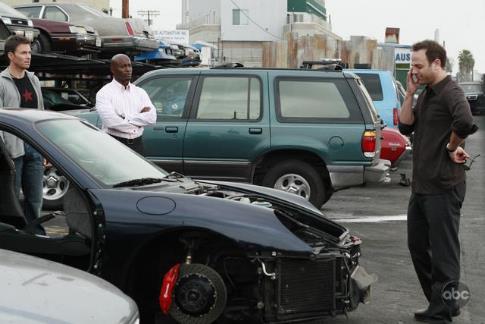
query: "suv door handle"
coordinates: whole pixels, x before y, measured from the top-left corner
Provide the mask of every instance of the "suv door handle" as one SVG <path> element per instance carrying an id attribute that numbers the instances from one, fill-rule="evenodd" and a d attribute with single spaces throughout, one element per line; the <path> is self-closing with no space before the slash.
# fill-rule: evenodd
<path id="1" fill-rule="evenodd" d="M 249 134 L 262 134 L 262 128 L 249 128 Z"/>
<path id="2" fill-rule="evenodd" d="M 165 127 L 165 132 L 170 133 L 177 133 L 178 131 L 178 127 L 174 126 L 169 126 Z"/>

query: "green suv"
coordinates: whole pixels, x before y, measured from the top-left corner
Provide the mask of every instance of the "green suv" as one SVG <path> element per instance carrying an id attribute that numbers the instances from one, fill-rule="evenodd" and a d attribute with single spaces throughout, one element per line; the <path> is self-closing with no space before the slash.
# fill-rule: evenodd
<path id="1" fill-rule="evenodd" d="M 194 178 L 249 182 L 295 193 L 311 201 L 318 208 L 330 198 L 335 189 L 364 184 L 367 180 L 380 181 L 385 180 L 388 167 L 379 159 L 380 145 L 380 122 L 367 92 L 358 77 L 351 73 L 308 70 L 237 68 L 222 68 L 204 69 L 187 68 L 183 69 L 165 69 L 148 72 L 134 83 L 146 90 L 157 110 L 157 124 L 146 128 L 143 135 L 146 157 L 167 170 L 179 172 Z"/>

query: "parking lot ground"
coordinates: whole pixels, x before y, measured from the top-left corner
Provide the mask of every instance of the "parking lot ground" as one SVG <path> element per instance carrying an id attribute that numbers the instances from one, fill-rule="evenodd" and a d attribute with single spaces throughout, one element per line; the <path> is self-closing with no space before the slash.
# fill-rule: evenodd
<path id="1" fill-rule="evenodd" d="M 338 220 L 363 240 L 361 262 L 368 272 L 377 274 L 378 282 L 374 284 L 370 304 L 360 305 L 358 309 L 348 315 L 348 319 L 342 316 L 323 321 L 328 324 L 386 323 L 384 324 L 415 323 L 413 312 L 427 306 L 415 273 L 407 247 L 406 210 L 411 188 L 398 185 L 401 172 L 411 176 L 411 159 L 404 161 L 398 170 L 391 175 L 392 179 L 390 184 L 374 185 L 338 191 L 321 210 L 330 218 Z M 467 176 L 467 194 L 462 211 L 460 234 L 462 271 L 461 280 L 471 289 L 471 298 L 459 317 L 454 318 L 453 323 L 464 324 L 485 324 L 485 245 L 485 116 L 475 117 L 480 130 L 467 141 L 466 150 L 472 155 L 480 153 L 481 157 L 476 160 Z"/>

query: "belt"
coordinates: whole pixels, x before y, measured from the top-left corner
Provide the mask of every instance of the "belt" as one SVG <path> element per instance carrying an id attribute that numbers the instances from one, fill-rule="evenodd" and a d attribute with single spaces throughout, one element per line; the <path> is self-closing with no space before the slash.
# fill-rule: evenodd
<path id="1" fill-rule="evenodd" d="M 112 135 L 111 135 L 112 137 L 121 142 L 128 145 L 132 144 L 136 144 L 142 141 L 142 137 L 141 136 L 131 139 L 120 137 Z"/>

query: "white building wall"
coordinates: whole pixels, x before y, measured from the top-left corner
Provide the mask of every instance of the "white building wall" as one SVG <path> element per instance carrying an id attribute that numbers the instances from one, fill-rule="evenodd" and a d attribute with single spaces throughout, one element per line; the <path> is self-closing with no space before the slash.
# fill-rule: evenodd
<path id="1" fill-rule="evenodd" d="M 188 24 L 190 28 L 195 27 L 202 25 L 219 25 L 220 23 L 221 1 L 225 0 L 188 0 L 188 22 L 183 22 Z"/>
<path id="2" fill-rule="evenodd" d="M 266 0 L 262 1 L 248 0 L 221 0 L 221 38 L 225 41 L 277 41 L 283 39 L 283 28 L 286 23 L 287 4 L 287 0 Z M 233 9 L 238 9 L 247 10 L 248 20 L 248 25 L 233 25 Z"/>

